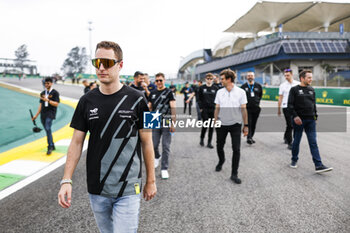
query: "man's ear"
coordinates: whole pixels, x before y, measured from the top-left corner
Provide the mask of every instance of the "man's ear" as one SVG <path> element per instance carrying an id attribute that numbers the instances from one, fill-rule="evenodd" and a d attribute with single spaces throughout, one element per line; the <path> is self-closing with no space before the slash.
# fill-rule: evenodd
<path id="1" fill-rule="evenodd" d="M 121 70 L 123 67 L 123 62 L 122 60 L 119 64 Z"/>

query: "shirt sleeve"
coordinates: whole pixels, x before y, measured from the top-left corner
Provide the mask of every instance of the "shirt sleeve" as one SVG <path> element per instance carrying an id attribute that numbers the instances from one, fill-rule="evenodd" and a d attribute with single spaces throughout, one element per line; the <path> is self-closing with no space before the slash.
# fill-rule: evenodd
<path id="1" fill-rule="evenodd" d="M 262 99 L 263 89 L 262 85 L 259 85 L 259 98 Z"/>
<path id="2" fill-rule="evenodd" d="M 314 104 L 314 108 L 315 120 L 319 119 L 318 118 L 317 110 L 316 105 L 316 101 L 315 90 L 313 90 Z"/>
<path id="3" fill-rule="evenodd" d="M 88 126 L 85 111 L 84 101 L 81 99 L 78 104 L 73 116 L 72 119 L 70 126 L 71 127 L 78 130 L 85 132 L 89 131 L 88 130 Z"/>
<path id="4" fill-rule="evenodd" d="M 279 95 L 283 95 L 283 86 L 282 83 L 279 87 Z"/>
<path id="5" fill-rule="evenodd" d="M 137 116 L 138 118 L 136 122 L 136 125 L 138 129 L 143 129 L 144 127 L 144 112 L 148 112 L 149 110 L 148 106 L 147 105 L 147 101 L 144 95 L 143 98 L 138 104 L 137 109 Z"/>
<path id="6" fill-rule="evenodd" d="M 171 90 L 170 88 L 168 94 L 169 101 L 171 101 L 175 100 L 174 94 Z"/>
<path id="7" fill-rule="evenodd" d="M 44 101 L 40 99 L 39 98 L 39 103 L 44 103 Z M 44 94 L 44 92 L 41 92 L 40 95 L 41 98 Z"/>
<path id="8" fill-rule="evenodd" d="M 60 102 L 59 93 L 56 91 L 54 91 L 51 99 L 52 100 L 59 103 Z"/>
<path id="9" fill-rule="evenodd" d="M 203 88 L 199 87 L 198 94 L 198 100 L 197 100 L 199 108 L 202 109 L 203 109 L 203 102 L 202 101 L 204 97 L 203 96 Z"/>
<path id="10" fill-rule="evenodd" d="M 240 100 L 240 105 L 247 104 L 247 97 L 246 93 L 242 88 L 242 94 Z"/>
<path id="11" fill-rule="evenodd" d="M 217 91 L 214 102 L 215 104 L 219 104 L 220 106 L 220 93 L 221 92 Z"/>
<path id="12" fill-rule="evenodd" d="M 293 118 L 293 119 L 298 116 L 296 111 L 295 110 L 295 96 L 296 88 L 292 87 L 289 93 L 288 101 L 288 105 L 287 106 L 288 110 L 292 116 Z"/>

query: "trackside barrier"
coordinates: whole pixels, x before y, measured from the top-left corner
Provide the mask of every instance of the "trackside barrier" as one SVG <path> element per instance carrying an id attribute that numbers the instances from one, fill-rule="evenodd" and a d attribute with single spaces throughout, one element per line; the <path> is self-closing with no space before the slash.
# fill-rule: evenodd
<path id="1" fill-rule="evenodd" d="M 350 106 L 350 88 L 315 88 L 316 96 L 316 103 L 319 104 L 335 105 L 340 106 Z M 278 101 L 279 97 L 278 92 L 278 88 L 276 87 L 264 87 L 263 90 L 263 95 L 262 99 L 265 100 Z"/>

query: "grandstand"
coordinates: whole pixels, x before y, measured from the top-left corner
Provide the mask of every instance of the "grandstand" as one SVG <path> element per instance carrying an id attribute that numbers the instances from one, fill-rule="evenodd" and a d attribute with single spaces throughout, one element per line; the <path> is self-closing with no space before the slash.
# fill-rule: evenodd
<path id="1" fill-rule="evenodd" d="M 9 75 L 7 74 L 14 75 L 18 75 L 22 74 L 31 75 L 38 75 L 37 68 L 35 64 L 34 65 L 35 61 L 25 59 L 23 65 L 18 64 L 16 59 L 2 58 L 0 58 L 0 74 L 2 74 L 4 76 Z"/>
<path id="2" fill-rule="evenodd" d="M 283 68 L 290 67 L 295 75 L 301 70 L 307 68 L 313 70 L 316 85 L 321 86 L 329 85 L 350 86 L 350 35 L 349 31 L 350 27 L 350 3 L 310 2 L 269 2 L 263 1 L 257 3 L 244 15 L 225 31 L 233 34 L 222 39 L 213 49 L 211 61 L 197 63 L 192 67 L 195 79 L 200 79 L 208 72 L 218 73 L 225 68 L 230 68 L 236 71 L 238 75 L 237 82 L 244 82 L 247 71 L 254 71 L 257 77 L 257 81 L 271 85 L 279 85 L 283 78 Z M 180 70 L 184 68 L 180 66 Z"/>

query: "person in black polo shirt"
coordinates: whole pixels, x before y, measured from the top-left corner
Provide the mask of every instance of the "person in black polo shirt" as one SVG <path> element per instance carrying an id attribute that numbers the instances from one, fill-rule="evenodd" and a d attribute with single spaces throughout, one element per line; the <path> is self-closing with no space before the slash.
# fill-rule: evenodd
<path id="1" fill-rule="evenodd" d="M 210 119 L 214 120 L 215 102 L 215 96 L 218 89 L 218 87 L 213 85 L 213 81 L 214 77 L 211 73 L 207 73 L 209 74 L 206 74 L 206 84 L 203 85 L 199 87 L 198 94 L 198 103 L 203 121 L 206 121 Z M 207 147 L 212 149 L 213 148 L 214 148 L 211 143 L 212 139 L 213 131 L 213 126 L 212 128 L 210 123 L 209 125 L 208 140 Z M 200 145 L 204 147 L 204 139 L 206 132 L 207 128 L 203 125 L 201 130 L 200 141 Z"/>
<path id="2" fill-rule="evenodd" d="M 149 98 L 149 107 L 151 111 L 157 111 L 161 114 L 163 121 L 166 121 L 166 125 L 169 125 L 169 121 L 175 122 L 176 118 L 176 103 L 173 91 L 165 87 L 165 77 L 163 73 L 157 73 L 155 79 L 157 89 L 151 91 Z M 163 124 L 161 124 L 161 129 L 152 129 L 152 135 L 153 143 L 155 154 L 155 167 L 157 167 L 161 158 L 161 179 L 168 179 L 169 177 L 168 169 L 169 165 L 169 161 L 171 138 L 171 133 L 176 131 L 172 124 L 170 128 L 163 127 Z M 159 146 L 161 137 L 162 139 L 162 155 L 160 155 L 159 150 Z"/>
<path id="3" fill-rule="evenodd" d="M 142 165 L 141 152 L 141 146 L 146 168 L 146 183 L 143 189 L 143 195 L 146 201 L 152 199 L 156 193 L 156 188 L 154 170 L 154 154 L 151 133 L 143 129 L 143 115 L 148 109 L 145 96 L 141 92 L 120 83 L 119 73 L 123 66 L 123 53 L 118 44 L 108 41 L 102 41 L 97 45 L 95 54 L 96 58 L 91 60 L 96 69 L 96 73 L 101 85 L 81 97 L 72 119 L 71 126 L 75 130 L 68 150 L 66 163 L 60 191 L 58 195 L 59 203 L 63 208 L 71 207 L 72 179 L 74 171 L 80 158 L 86 133 L 90 132 L 86 161 L 87 167 L 87 181 L 90 203 L 100 232 L 137 232 L 140 201 Z"/>
<path id="4" fill-rule="evenodd" d="M 139 71 L 136 71 L 134 75 L 134 81 L 131 85 L 131 87 L 144 93 L 147 98 L 151 92 L 149 91 L 146 83 L 145 80 L 144 74 Z"/>
<path id="5" fill-rule="evenodd" d="M 186 101 L 190 98 L 191 94 L 192 93 L 194 92 L 192 88 L 190 87 L 188 82 L 186 82 L 184 87 L 181 89 L 180 94 L 181 92 L 184 96 L 184 114 L 186 113 L 187 103 Z M 189 114 L 190 116 L 191 114 L 192 100 L 190 100 L 188 104 Z"/>
<path id="6" fill-rule="evenodd" d="M 195 100 L 196 102 L 197 118 L 198 121 L 202 120 L 201 112 L 198 104 L 199 98 L 199 90 L 202 85 L 202 81 L 200 80 L 198 81 L 198 85 L 194 90 L 194 91 L 185 102 L 189 104 L 195 96 L 196 100 Z"/>
<path id="7" fill-rule="evenodd" d="M 242 85 L 241 88 L 246 91 L 247 98 L 248 104 L 247 102 L 248 121 L 248 125 L 249 131 L 248 129 L 247 144 L 252 144 L 256 142 L 253 138 L 255 131 L 256 125 L 261 109 L 259 105 L 260 105 L 260 101 L 262 97 L 262 86 L 258 83 L 253 80 L 255 80 L 255 76 L 254 72 L 248 72 L 247 75 L 247 82 Z"/>
<path id="8" fill-rule="evenodd" d="M 41 92 L 40 97 L 40 102 L 38 110 L 36 114 L 33 118 L 32 120 L 34 120 L 38 117 L 39 113 L 41 115 L 41 119 L 42 125 L 43 125 L 46 132 L 48 145 L 47 155 L 50 155 L 55 148 L 53 140 L 51 128 L 52 124 L 52 121 L 55 119 L 58 105 L 59 105 L 60 100 L 59 98 L 59 94 L 56 90 L 52 88 L 53 82 L 54 81 L 50 78 L 46 78 L 44 83 L 45 87 L 45 91 Z"/>
<path id="9" fill-rule="evenodd" d="M 291 88 L 289 93 L 288 104 L 288 109 L 293 119 L 294 135 L 294 139 L 292 147 L 292 157 L 290 167 L 297 168 L 297 164 L 299 151 L 299 147 L 303 131 L 305 130 L 316 171 L 316 173 L 330 171 L 334 168 L 324 166 L 321 160 L 317 143 L 316 136 L 316 128 L 317 112 L 316 105 L 315 90 L 310 86 L 312 82 L 312 70 L 303 70 L 299 75 L 300 80 L 300 84 Z"/>

